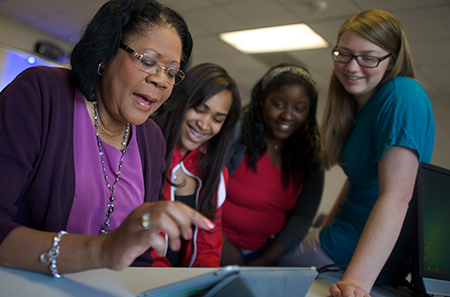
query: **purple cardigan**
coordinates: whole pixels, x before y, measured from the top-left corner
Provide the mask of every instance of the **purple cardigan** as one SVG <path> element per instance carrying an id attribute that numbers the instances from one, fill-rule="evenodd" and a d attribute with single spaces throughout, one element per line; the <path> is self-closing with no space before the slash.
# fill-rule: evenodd
<path id="1" fill-rule="evenodd" d="M 71 71 L 63 68 L 34 67 L 26 70 L 0 93 L 0 244 L 12 230 L 22 225 L 39 230 L 56 232 L 66 228 L 74 196 L 75 180 L 73 145 L 74 95 L 75 87 L 71 79 Z M 164 169 L 165 141 L 159 128 L 151 119 L 136 128 L 136 134 L 142 164 L 145 189 L 144 202 L 157 201 L 162 174 Z"/>

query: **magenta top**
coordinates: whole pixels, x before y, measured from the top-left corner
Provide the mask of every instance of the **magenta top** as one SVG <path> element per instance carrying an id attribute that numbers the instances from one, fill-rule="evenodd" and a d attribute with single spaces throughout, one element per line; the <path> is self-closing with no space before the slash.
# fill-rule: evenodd
<path id="1" fill-rule="evenodd" d="M 106 216 L 105 212 L 108 204 L 110 195 L 104 175 L 95 133 L 95 129 L 88 113 L 83 95 L 77 90 L 75 94 L 74 113 L 74 137 L 75 189 L 75 195 L 66 230 L 70 233 L 100 235 Z M 114 194 L 115 199 L 114 204 L 115 208 L 110 218 L 110 231 L 116 229 L 134 209 L 142 204 L 144 200 L 144 188 L 143 173 L 136 137 L 136 127 L 132 124 L 129 143 L 124 156 L 122 172 Z M 109 181 L 112 187 L 115 181 L 122 152 L 102 141 L 103 155 Z"/>

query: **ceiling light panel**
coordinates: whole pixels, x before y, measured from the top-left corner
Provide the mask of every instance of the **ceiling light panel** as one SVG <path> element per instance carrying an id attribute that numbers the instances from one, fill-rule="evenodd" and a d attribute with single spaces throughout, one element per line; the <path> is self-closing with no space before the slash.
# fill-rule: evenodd
<path id="1" fill-rule="evenodd" d="M 293 25 L 289 25 L 263 28 L 225 33 L 219 35 L 222 40 L 244 53 L 263 53 L 302 50 L 324 48 L 330 46 L 326 41 L 306 24 L 295 24 Z"/>

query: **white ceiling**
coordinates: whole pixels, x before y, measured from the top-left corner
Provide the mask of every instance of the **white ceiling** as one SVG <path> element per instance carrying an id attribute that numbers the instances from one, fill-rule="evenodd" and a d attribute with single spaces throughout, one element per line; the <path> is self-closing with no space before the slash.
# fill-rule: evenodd
<path id="1" fill-rule="evenodd" d="M 194 64 L 205 62 L 215 62 L 225 67 L 238 83 L 244 96 L 269 67 L 281 62 L 294 62 L 309 68 L 319 85 L 321 99 L 325 96 L 332 65 L 330 51 L 335 42 L 337 31 L 344 20 L 357 11 L 373 8 L 386 10 L 397 16 L 403 24 L 411 45 L 418 78 L 432 97 L 434 93 L 439 98 L 443 98 L 438 94 L 450 92 L 450 0 L 265 0 L 162 0 L 161 2 L 171 5 L 186 18 L 194 39 Z M 0 0 L 0 15 L 6 15 L 72 44 L 77 41 L 85 25 L 106 0 Z M 250 55 L 239 52 L 217 38 L 219 33 L 235 30 L 296 23 L 303 22 L 308 24 L 330 43 L 330 47 L 325 49 L 287 52 L 270 54 Z"/>

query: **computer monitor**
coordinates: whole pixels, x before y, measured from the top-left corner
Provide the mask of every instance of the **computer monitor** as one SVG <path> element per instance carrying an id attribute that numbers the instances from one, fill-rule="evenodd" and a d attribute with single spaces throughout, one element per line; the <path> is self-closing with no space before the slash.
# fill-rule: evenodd
<path id="1" fill-rule="evenodd" d="M 413 200 L 415 208 L 416 230 L 415 238 L 417 241 L 416 249 L 413 256 L 412 279 L 413 288 L 420 293 L 424 294 L 450 296 L 450 214 L 450 170 L 426 163 L 421 163 L 418 172 Z"/>

